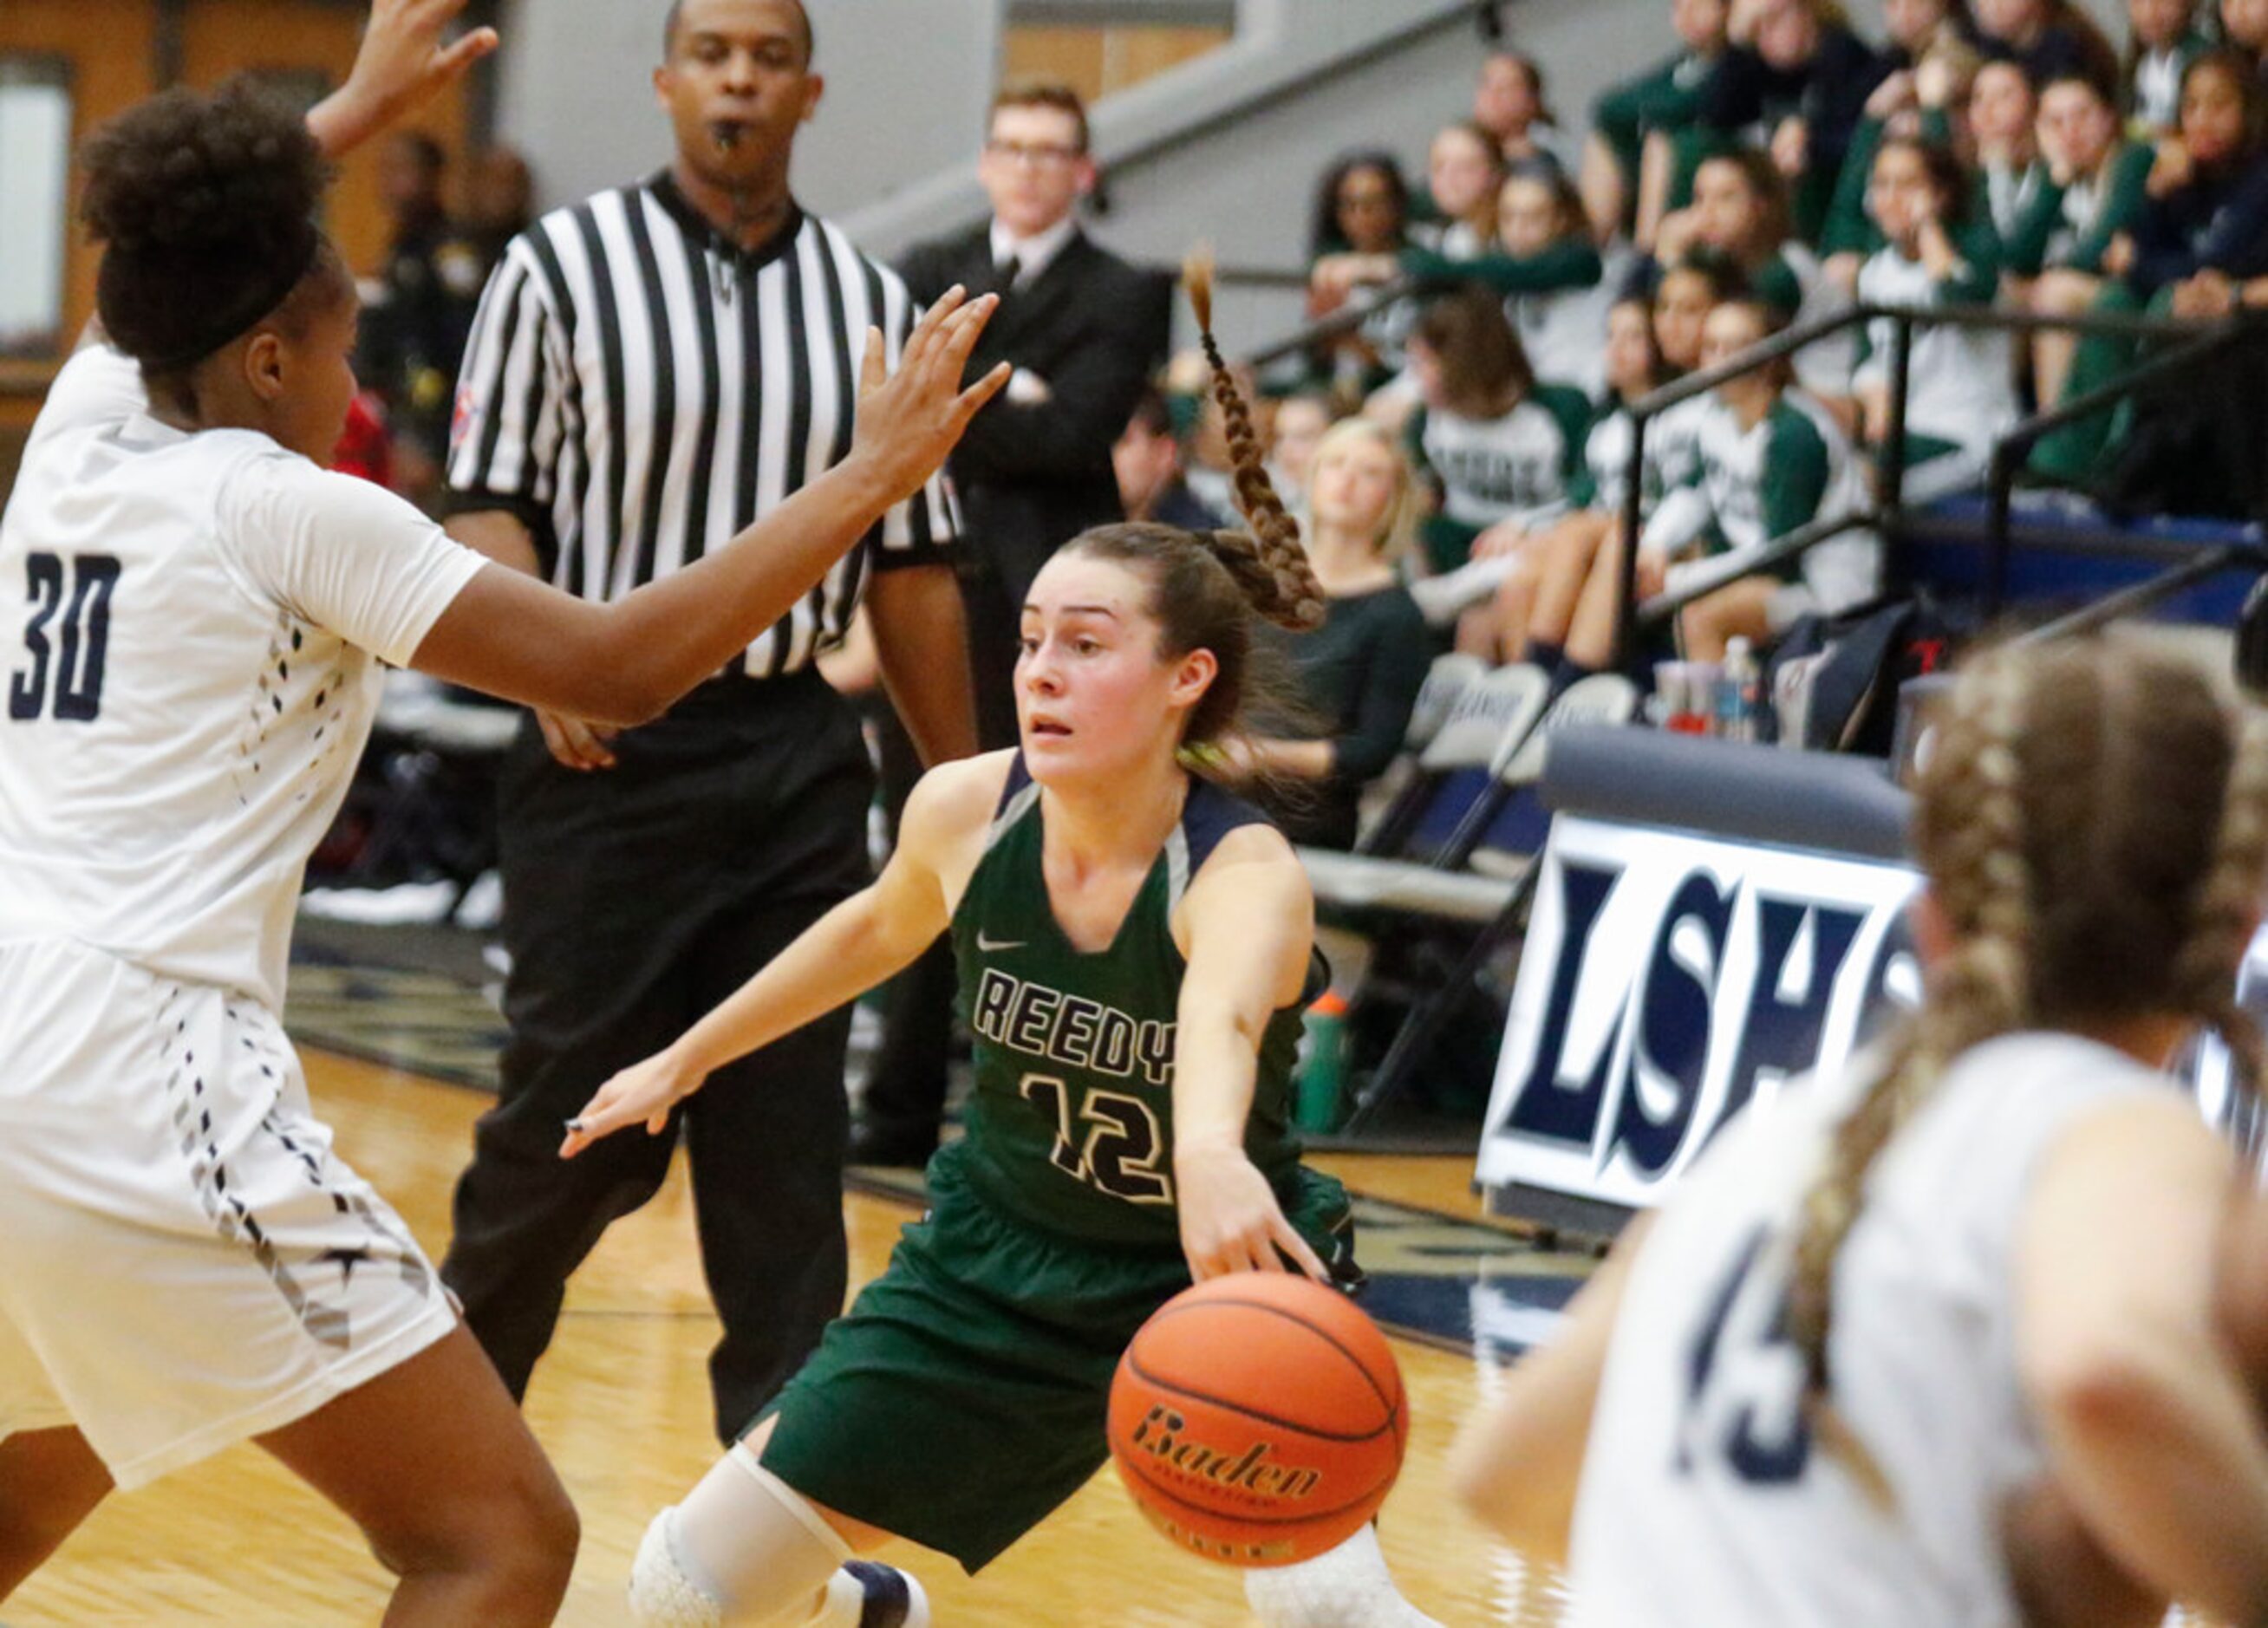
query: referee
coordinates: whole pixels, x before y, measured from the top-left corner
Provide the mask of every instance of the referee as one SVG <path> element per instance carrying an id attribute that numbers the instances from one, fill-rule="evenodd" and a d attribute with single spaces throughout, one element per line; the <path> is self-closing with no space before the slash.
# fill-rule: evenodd
<path id="1" fill-rule="evenodd" d="M 537 714 L 525 727 L 502 775 L 501 830 L 509 1026 L 500 1102 L 479 1122 L 442 1274 L 515 1396 L 550 1339 L 568 1278 L 613 1219 L 643 1204 L 662 1181 L 675 1137 L 612 1138 L 588 1158 L 559 1160 L 562 1125 L 614 1072 L 665 1046 L 868 876 L 864 839 L 873 775 L 855 717 L 813 667 L 865 597 L 890 692 L 924 758 L 964 755 L 975 743 L 946 491 L 936 483 L 897 511 L 740 660 L 654 723 L 613 738 L 578 719 Z M 904 285 L 794 203 L 787 183 L 794 136 L 820 100 L 810 21 L 798 0 L 680 0 L 670 8 L 656 88 L 674 128 L 676 156 L 664 173 L 551 213 L 512 243 L 486 290 L 465 359 L 449 468 L 453 534 L 487 554 L 591 600 L 610 600 L 701 557 L 847 453 L 865 328 L 883 328 L 895 361 L 912 317 Z M 799 1364 L 842 1305 L 847 1277 L 840 1188 L 848 1007 L 727 1069 L 682 1113 L 705 1271 L 725 1330 L 710 1362 L 718 1433 L 729 1442 Z"/>

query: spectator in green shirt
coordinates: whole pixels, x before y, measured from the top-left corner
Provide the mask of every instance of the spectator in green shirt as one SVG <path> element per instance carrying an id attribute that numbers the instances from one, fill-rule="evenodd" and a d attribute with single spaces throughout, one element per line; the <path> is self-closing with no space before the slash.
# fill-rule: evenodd
<path id="1" fill-rule="evenodd" d="M 1497 241 L 1497 202 L 1508 166 L 1490 132 L 1470 121 L 1447 125 L 1436 134 L 1428 150 L 1427 192 L 1435 218 L 1413 225 L 1410 235 L 1416 244 L 1451 260 L 1473 259 L 1490 251 Z"/>
<path id="2" fill-rule="evenodd" d="M 1437 495 L 1437 510 L 1421 530 L 1425 564 L 1432 576 L 1451 572 L 1468 562 L 1474 542 L 1484 531 L 1509 521 L 1524 527 L 1564 512 L 1579 479 L 1590 409 L 1580 393 L 1538 380 L 1517 335 L 1491 293 L 1476 285 L 1438 300 L 1427 308 L 1409 342 L 1421 404 L 1408 424 L 1407 440 L 1415 461 Z"/>
<path id="3" fill-rule="evenodd" d="M 1881 247 L 1881 237 L 1866 207 L 1875 153 L 1887 137 L 1916 136 L 1944 146 L 1953 144 L 1956 118 L 1969 104 L 1981 60 L 1965 31 L 1948 28 L 1939 32 L 1911 67 L 1894 72 L 1871 95 L 1846 154 L 1817 244 L 1828 278 L 1845 291 L 1855 290 L 1858 271 L 1867 257 Z"/>
<path id="4" fill-rule="evenodd" d="M 2197 0 L 2126 0 L 2131 33 L 2123 64 L 2120 91 L 2122 107 L 2137 136 L 2146 140 L 2172 132 L 2178 120 L 2180 83 L 2190 63 L 2212 47 L 2212 39 L 2196 24 Z"/>
<path id="5" fill-rule="evenodd" d="M 1737 268 L 1753 295 L 1773 310 L 1783 323 L 1812 320 L 1843 306 L 1843 294 L 1830 284 L 1815 255 L 1793 235 L 1786 184 L 1769 155 L 1754 149 L 1737 149 L 1705 159 L 1696 172 L 1691 204 L 1665 217 L 1656 236 L 1655 258 L 1665 267 L 1711 254 Z M 1797 357 L 1798 380 L 1823 401 L 1848 397 L 1852 343 L 1841 335 L 1808 345 Z"/>
<path id="6" fill-rule="evenodd" d="M 1312 319 L 1329 315 L 1344 305 L 1358 278 L 1336 276 L 1327 269 L 1346 261 L 1388 261 L 1407 245 L 1411 207 L 1407 184 L 1395 157 L 1381 151 L 1369 150 L 1346 154 L 1331 165 L 1318 186 L 1310 229 L 1310 284 L 1307 314 Z M 1361 328 L 1318 344 L 1310 362 L 1318 379 L 1358 395 L 1373 388 L 1398 367 L 1398 356 L 1389 364 L 1388 357 L 1399 347 L 1383 313 Z"/>
<path id="7" fill-rule="evenodd" d="M 1792 372 L 1784 357 L 1734 377 L 1710 394 L 1697 425 L 1694 467 L 1656 505 L 1638 542 L 1635 582 L 1641 599 L 1676 588 L 1697 561 L 1722 553 L 1749 553 L 1824 515 L 1846 512 L 1859 501 L 1859 470 L 1847 442 L 1830 415 L 1792 385 Z M 1736 580 L 1690 603 L 1678 615 L 1677 637 L 1685 656 L 1719 661 L 1734 636 L 1762 644 L 1783 615 L 1800 607 L 1840 608 L 1867 590 L 1872 568 L 1866 541 L 1855 538 L 1820 545 L 1806 556 Z M 1595 551 L 1572 618 L 1559 678 L 1567 682 L 1606 666 L 1613 652 L 1624 541 L 1617 527 Z M 1753 299 L 1732 299 L 1712 309 L 1705 326 L 1704 365 L 1715 366 L 1764 341 L 1777 327 L 1771 310 Z M 1858 569 L 1833 579 L 1845 563 Z"/>
<path id="8" fill-rule="evenodd" d="M 1868 205 L 1886 240 L 1859 272 L 1859 297 L 1870 306 L 1911 308 L 1991 305 L 1999 288 L 1999 247 L 1988 219 L 1982 218 L 1954 153 L 1918 139 L 1897 138 L 1883 143 L 1876 157 Z M 1956 490 L 1983 475 L 1994 441 L 2017 417 L 2009 335 L 1992 329 L 1922 322 L 1911 328 L 1904 409 L 1904 496 L 1909 502 Z M 1862 338 L 1864 355 L 1852 379 L 1869 437 L 1880 446 L 1886 438 L 1890 403 L 1889 363 L 1896 324 L 1887 317 L 1870 321 Z"/>
<path id="9" fill-rule="evenodd" d="M 1657 133 L 1672 137 L 1689 129 L 1697 116 L 1702 86 L 1726 45 L 1727 0 L 1671 0 L 1671 18 L 1681 48 L 1640 75 L 1611 85 L 1593 105 L 1593 129 L 1583 155 L 1580 183 L 1588 215 L 1601 242 L 1634 229 L 1646 140 Z M 1915 4 L 1917 0 L 1894 0 L 1895 4 Z"/>
<path id="10" fill-rule="evenodd" d="M 2106 273 L 2104 257 L 2118 234 L 2131 230 L 2144 204 L 2154 154 L 2146 144 L 2122 139 L 2117 114 L 2100 85 L 2084 75 L 2068 75 L 2051 82 L 2041 93 L 2037 140 L 2048 180 L 2004 243 L 2004 263 L 2021 302 L 2042 315 L 2073 315 L 2088 310 L 2099 297 Z M 2046 403 L 2060 400 L 2072 365 L 2077 336 L 2069 331 L 2042 330 L 2031 339 L 2031 355 L 2036 398 Z"/>

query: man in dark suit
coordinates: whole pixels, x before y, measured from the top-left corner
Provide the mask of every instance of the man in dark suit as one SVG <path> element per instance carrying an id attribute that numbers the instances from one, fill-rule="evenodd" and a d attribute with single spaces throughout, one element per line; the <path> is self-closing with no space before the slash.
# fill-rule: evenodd
<path id="1" fill-rule="evenodd" d="M 969 564 L 963 575 L 983 748 L 990 750 L 1015 744 L 1012 675 L 1020 608 L 1032 579 L 1057 546 L 1090 526 L 1123 519 L 1110 453 L 1150 372 L 1167 350 L 1171 281 L 1130 266 L 1084 235 L 1072 211 L 1097 184 L 1084 108 L 1075 91 L 1053 84 L 1010 85 L 996 98 L 978 173 L 995 210 L 987 225 L 911 249 L 899 267 L 917 300 L 930 303 L 954 284 L 1001 292 L 1004 300 L 982 341 L 986 368 L 1005 358 L 1017 368 L 1010 387 L 973 424 L 949 466 L 961 501 Z"/>
<path id="2" fill-rule="evenodd" d="M 1123 519 L 1111 450 L 1167 343 L 1174 280 L 1131 267 L 1085 236 L 1073 210 L 1097 184 L 1083 104 L 1067 85 L 1032 84 L 1005 87 L 995 99 L 978 171 L 995 211 L 985 226 L 912 248 L 899 267 L 916 300 L 927 305 L 956 283 L 1003 296 L 970 365 L 976 377 L 1005 358 L 1016 367 L 1010 385 L 972 423 L 949 465 L 961 503 L 964 548 L 960 560 L 980 744 L 989 751 L 1017 743 L 1013 681 L 1022 605 L 1033 579 L 1057 547 L 1089 527 Z M 950 947 L 942 940 L 894 984 L 850 1156 L 858 1162 L 920 1164 L 935 1147 L 946 1090 L 953 978 Z M 886 798 L 895 811 L 918 768 L 885 724 L 883 775 Z"/>

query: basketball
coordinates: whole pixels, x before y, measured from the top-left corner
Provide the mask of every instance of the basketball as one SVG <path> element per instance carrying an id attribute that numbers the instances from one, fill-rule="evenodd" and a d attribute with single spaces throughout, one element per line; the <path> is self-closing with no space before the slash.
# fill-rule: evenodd
<path id="1" fill-rule="evenodd" d="M 1399 1473 L 1408 1432 L 1402 1377 L 1383 1335 L 1345 1295 L 1300 1275 L 1241 1272 L 1189 1288 L 1143 1324 L 1120 1361 L 1108 1404 L 1108 1436 L 1118 1470 L 1147 1519 L 1177 1544 L 1206 1558 L 1238 1566 L 1276 1566 L 1307 1559 L 1337 1546 L 1373 1517 Z"/>

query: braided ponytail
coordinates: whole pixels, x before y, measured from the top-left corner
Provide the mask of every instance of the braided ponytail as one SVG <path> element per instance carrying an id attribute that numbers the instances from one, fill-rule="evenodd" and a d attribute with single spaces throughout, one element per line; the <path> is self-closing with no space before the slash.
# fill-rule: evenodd
<path id="1" fill-rule="evenodd" d="M 1236 500 L 1252 531 L 1189 531 L 1153 522 L 1133 521 L 1094 527 L 1076 537 L 1060 551 L 1109 561 L 1139 571 L 1151 586 L 1147 611 L 1160 625 L 1161 653 L 1174 659 L 1202 648 L 1215 657 L 1215 676 L 1187 715 L 1180 743 L 1184 767 L 1206 776 L 1219 773 L 1221 743 L 1248 733 L 1246 709 L 1256 700 L 1273 715 L 1301 720 L 1299 687 L 1282 652 L 1255 638 L 1255 615 L 1295 633 L 1320 625 L 1327 608 L 1292 520 L 1264 472 L 1251 415 L 1211 332 L 1212 269 L 1210 256 L 1200 250 L 1189 262 L 1185 276 L 1234 461 Z M 1284 805 L 1295 804 L 1301 790 L 1291 780 L 1263 770 L 1249 777 Z"/>
<path id="2" fill-rule="evenodd" d="M 1925 857 L 1942 855 L 1930 868 L 1933 890 L 1958 940 L 1955 952 L 1932 976 L 1926 1005 L 1893 1041 L 1883 1072 L 1833 1132 L 1823 1168 L 1804 1199 L 1791 1285 L 1790 1330 L 1803 1354 L 1814 1396 L 1824 1396 L 1828 1385 L 1833 1263 L 1859 1212 L 1866 1178 L 1888 1141 L 1928 1099 L 1947 1064 L 1972 1045 L 2021 1027 L 2029 1013 L 2030 920 L 2024 812 L 2016 748 L 2025 722 L 2026 676 L 2013 660 L 1987 656 L 1970 671 L 1940 728 L 1931 780 L 1922 790 L 1917 842 Z"/>
<path id="3" fill-rule="evenodd" d="M 1236 505 L 1250 528 L 1249 534 L 1225 530 L 1197 534 L 1199 541 L 1229 570 L 1259 615 L 1292 631 L 1308 631 L 1320 625 L 1325 615 L 1323 594 L 1305 554 L 1298 527 L 1268 476 L 1251 413 L 1211 329 L 1214 263 L 1209 248 L 1194 250 L 1184 264 L 1184 284 L 1200 330 L 1201 343 L 1211 372 L 1212 392 L 1221 409 L 1233 463 Z"/>
<path id="4" fill-rule="evenodd" d="M 2268 720 L 2243 715 L 2195 662 L 2142 635 L 2118 634 L 1992 652 L 1969 665 L 1934 726 L 1934 748 L 1916 792 L 1914 847 L 1951 938 L 1950 953 L 1931 971 L 1926 1002 L 1893 1037 L 1881 1074 L 1832 1132 L 1819 1174 L 1804 1197 L 1793 1241 L 1788 1320 L 1808 1370 L 1808 1410 L 1823 1441 L 1872 1489 L 1887 1490 L 1865 1447 L 1839 1425 L 1829 1395 L 1833 1275 L 1837 1256 L 1860 1213 L 1867 1177 L 1883 1148 L 1929 1100 L 1948 1066 L 1980 1042 L 2023 1028 L 2088 1032 L 2106 1022 L 2187 1016 L 2220 1033 L 2231 1055 L 2240 1134 L 2257 1135 L 2264 1046 L 2257 1027 L 2236 1003 L 2235 983 L 2268 877 Z"/>

